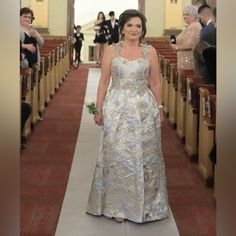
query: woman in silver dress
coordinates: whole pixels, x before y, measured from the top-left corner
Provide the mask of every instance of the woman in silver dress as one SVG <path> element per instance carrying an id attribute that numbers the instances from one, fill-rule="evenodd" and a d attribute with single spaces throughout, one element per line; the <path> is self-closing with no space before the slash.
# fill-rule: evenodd
<path id="1" fill-rule="evenodd" d="M 155 49 L 149 45 L 142 44 L 146 31 L 146 18 L 139 11 L 130 9 L 125 11 L 120 15 L 119 22 L 121 37 L 121 42 L 115 45 L 111 45 L 106 48 L 101 67 L 101 75 L 97 95 L 97 100 L 96 104 L 98 111 L 94 116 L 95 123 L 102 126 L 102 139 L 87 207 L 87 213 L 95 215 L 104 215 L 110 218 L 114 218 L 118 222 L 122 222 L 126 219 L 138 223 L 159 220 L 169 217 L 169 207 L 166 186 L 165 168 L 161 145 L 161 122 L 164 120 L 162 108 L 159 63 Z M 109 88 L 110 80 L 111 75 L 111 84 Z"/>

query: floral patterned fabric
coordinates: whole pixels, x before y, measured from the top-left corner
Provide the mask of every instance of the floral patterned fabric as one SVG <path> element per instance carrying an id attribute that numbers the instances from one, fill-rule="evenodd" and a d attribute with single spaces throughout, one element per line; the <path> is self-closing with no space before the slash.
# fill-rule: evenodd
<path id="1" fill-rule="evenodd" d="M 121 217 L 139 223 L 157 220 L 165 218 L 169 216 L 169 207 L 166 186 L 165 168 L 161 145 L 160 115 L 157 102 L 148 86 L 149 62 L 146 56 L 149 50 L 149 46 L 144 46 L 144 52 L 143 57 L 133 60 L 129 60 L 119 56 L 119 45 L 117 45 L 117 55 L 113 58 L 112 65 L 112 79 L 110 88 L 106 96 L 103 107 L 104 121 L 102 132 L 101 143 L 93 181 L 88 202 L 87 212 L 94 215 L 104 215 L 108 217 Z"/>

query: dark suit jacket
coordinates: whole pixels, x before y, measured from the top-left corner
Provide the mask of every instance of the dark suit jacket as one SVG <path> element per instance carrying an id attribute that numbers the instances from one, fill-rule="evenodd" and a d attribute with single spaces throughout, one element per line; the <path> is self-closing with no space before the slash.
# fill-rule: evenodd
<path id="1" fill-rule="evenodd" d="M 200 34 L 200 42 L 204 42 L 204 41 L 214 46 L 216 45 L 216 29 L 213 23 L 211 21 L 210 23 L 201 29 Z"/>
<path id="2" fill-rule="evenodd" d="M 209 80 L 208 82 L 216 85 L 216 47 L 210 47 L 206 49 L 202 52 L 202 55 L 205 61 L 207 68 L 209 76 Z"/>
<path id="3" fill-rule="evenodd" d="M 83 33 L 80 32 L 80 34 L 78 37 L 77 32 L 75 32 L 74 34 L 75 40 L 76 38 L 75 47 L 78 48 L 82 46 L 82 42 L 84 39 Z"/>
<path id="4" fill-rule="evenodd" d="M 113 43 L 117 43 L 119 40 L 119 28 L 118 21 L 119 20 L 115 19 L 115 24 L 114 28 L 112 27 L 111 20 L 109 20 L 105 21 L 105 25 L 107 26 L 107 34 L 112 36 L 109 38 L 108 39 L 108 43 L 109 45 Z"/>

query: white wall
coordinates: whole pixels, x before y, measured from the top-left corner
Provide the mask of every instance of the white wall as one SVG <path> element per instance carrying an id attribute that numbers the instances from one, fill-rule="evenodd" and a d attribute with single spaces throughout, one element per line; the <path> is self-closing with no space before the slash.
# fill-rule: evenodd
<path id="1" fill-rule="evenodd" d="M 49 31 L 50 35 L 59 35 L 66 36 L 67 34 L 67 1 L 65 0 L 49 0 L 49 4 L 48 9 L 49 7 L 48 19 L 48 23 Z"/>
<path id="2" fill-rule="evenodd" d="M 147 18 L 147 37 L 158 37 L 163 35 L 164 29 L 165 8 L 165 4 L 164 0 L 146 0 L 145 3 L 145 14 Z"/>
<path id="3" fill-rule="evenodd" d="M 19 174 L 20 152 L 20 91 L 19 60 L 19 7 L 19 0 L 11 0 L 9 1 L 0 1 L 0 8 L 1 35 L 0 44 L 0 72 L 1 70 L 0 79 L 1 83 L 0 88 L 0 105 L 1 109 L 0 114 L 0 182 L 1 193 L 0 200 L 0 235 L 20 235 L 19 228 Z"/>

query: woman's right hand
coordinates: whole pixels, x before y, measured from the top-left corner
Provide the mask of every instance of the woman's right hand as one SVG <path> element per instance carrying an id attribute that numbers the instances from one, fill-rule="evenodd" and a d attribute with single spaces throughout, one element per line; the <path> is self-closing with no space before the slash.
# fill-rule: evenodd
<path id="1" fill-rule="evenodd" d="M 31 53 L 35 53 L 36 51 L 36 47 L 32 44 L 24 44 L 24 48 L 31 52 Z"/>
<path id="2" fill-rule="evenodd" d="M 96 124 L 100 126 L 103 125 L 103 117 L 102 113 L 96 113 L 94 116 L 94 120 Z"/>

